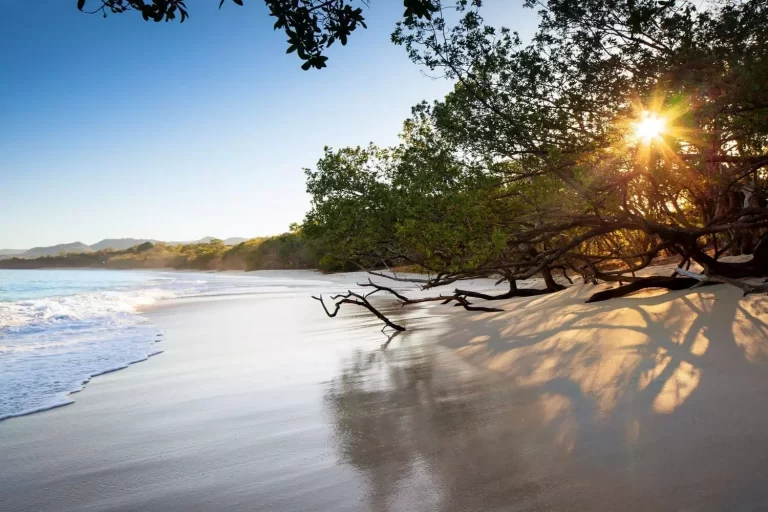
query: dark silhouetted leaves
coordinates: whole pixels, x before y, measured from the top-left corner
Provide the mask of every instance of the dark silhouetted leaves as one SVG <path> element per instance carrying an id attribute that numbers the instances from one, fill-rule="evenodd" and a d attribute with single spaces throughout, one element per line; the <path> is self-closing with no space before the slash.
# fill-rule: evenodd
<path id="1" fill-rule="evenodd" d="M 305 70 L 312 68 L 320 69 L 326 66 L 327 58 L 322 53 L 337 40 L 346 45 L 351 34 L 359 27 L 366 28 L 361 6 L 355 8 L 354 4 L 369 5 L 365 0 L 264 0 L 272 16 L 276 18 L 274 30 L 282 29 L 288 37 L 288 48 L 286 53 L 296 53 L 304 62 L 301 67 Z M 107 11 L 116 14 L 132 10 L 140 12 L 143 19 L 157 22 L 174 20 L 177 12 L 182 23 L 188 16 L 185 0 L 99 0 L 99 7 L 93 12 L 102 12 L 106 17 Z M 437 0 L 404 0 L 405 18 L 430 19 L 439 9 Z M 78 9 L 83 10 L 86 0 L 78 0 Z M 232 0 L 237 5 L 244 6 L 243 0 Z M 220 0 L 219 9 L 223 6 L 226 0 Z"/>

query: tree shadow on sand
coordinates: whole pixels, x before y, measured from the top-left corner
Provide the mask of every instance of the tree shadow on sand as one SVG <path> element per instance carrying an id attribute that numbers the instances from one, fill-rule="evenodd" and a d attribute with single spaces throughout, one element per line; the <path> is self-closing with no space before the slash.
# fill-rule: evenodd
<path id="1" fill-rule="evenodd" d="M 414 342 L 414 334 L 407 334 L 386 351 L 358 353 L 339 378 L 330 384 L 326 396 L 340 458 L 367 475 L 371 510 L 434 510 L 518 510 L 577 508 L 595 510 L 692 510 L 751 509 L 768 498 L 763 482 L 768 475 L 768 459 L 761 448 L 768 442 L 768 409 L 763 399 L 768 389 L 768 325 L 759 318 L 768 313 L 768 300 L 762 297 L 741 299 L 739 290 L 726 288 L 629 297 L 604 303 L 584 304 L 582 295 L 595 289 L 578 287 L 560 294 L 513 301 L 503 313 L 458 315 L 439 345 Z"/>

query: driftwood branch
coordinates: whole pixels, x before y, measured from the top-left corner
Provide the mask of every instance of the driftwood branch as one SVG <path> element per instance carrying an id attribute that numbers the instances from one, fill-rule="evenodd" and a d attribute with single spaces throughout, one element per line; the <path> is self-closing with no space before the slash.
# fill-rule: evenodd
<path id="1" fill-rule="evenodd" d="M 451 302 L 456 302 L 460 306 L 469 311 L 496 312 L 504 311 L 502 309 L 479 306 L 472 305 L 464 295 L 456 293 L 452 295 L 443 295 L 413 299 L 407 297 L 389 287 L 382 286 L 375 283 L 369 279 L 368 283 L 358 283 L 358 286 L 370 288 L 374 288 L 374 290 L 366 295 L 366 298 L 380 291 L 384 291 L 393 295 L 401 302 L 401 306 L 429 302 L 440 302 L 443 304 L 447 304 Z"/>
<path id="2" fill-rule="evenodd" d="M 456 302 L 455 306 L 460 306 L 469 311 L 494 312 L 504 311 L 500 309 L 472 305 L 466 297 L 458 294 L 450 295 L 444 295 L 411 299 L 389 287 L 378 285 L 369 278 L 368 283 L 358 283 L 358 287 L 373 288 L 371 292 L 364 295 L 349 290 L 344 294 L 334 295 L 330 298 L 334 301 L 332 312 L 326 305 L 322 295 L 311 297 L 320 302 L 327 316 L 335 318 L 343 304 L 350 304 L 366 308 L 389 327 L 397 331 L 406 331 L 405 327 L 393 322 L 370 303 L 367 298 L 378 292 L 386 292 L 396 297 L 402 306 L 407 305 L 430 302 L 440 302 L 444 304 Z"/>
<path id="3" fill-rule="evenodd" d="M 365 295 L 366 298 L 380 291 L 384 291 L 389 293 L 393 295 L 404 304 L 411 303 L 410 299 L 399 293 L 392 288 L 374 284 L 370 278 L 369 279 L 367 284 L 362 284 L 358 283 L 358 286 L 365 287 L 371 287 L 375 288 L 374 290 Z"/>
<path id="4" fill-rule="evenodd" d="M 363 266 L 359 267 L 367 273 L 374 276 L 380 277 L 391 280 L 401 282 L 415 283 L 426 284 L 431 283 L 430 279 L 423 278 L 407 277 L 400 277 L 393 273 L 390 275 L 384 273 L 366 269 Z"/>
<path id="5" fill-rule="evenodd" d="M 335 295 L 331 297 L 334 302 L 334 311 L 332 312 L 327 308 L 321 294 L 319 297 L 312 296 L 313 299 L 318 300 L 329 317 L 336 317 L 342 304 L 350 304 L 360 306 L 367 309 L 385 323 L 389 327 L 398 331 L 406 331 L 405 327 L 395 323 L 390 320 L 373 306 L 365 297 L 349 290 L 346 294 L 340 295 Z"/>

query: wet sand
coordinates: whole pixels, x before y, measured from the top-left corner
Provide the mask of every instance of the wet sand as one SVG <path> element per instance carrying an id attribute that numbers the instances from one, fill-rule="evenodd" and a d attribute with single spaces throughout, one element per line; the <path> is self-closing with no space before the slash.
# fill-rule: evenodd
<path id="1" fill-rule="evenodd" d="M 410 329 L 387 344 L 377 322 L 363 311 L 346 310 L 332 320 L 304 293 L 265 294 L 243 297 L 178 301 L 149 313 L 150 320 L 165 331 L 162 354 L 128 369 L 94 379 L 73 405 L 0 423 L 0 510 L 101 511 L 219 511 L 318 511 L 764 510 L 768 501 L 768 370 L 763 355 L 768 339 L 765 302 L 756 301 L 746 307 L 726 289 L 696 299 L 685 294 L 638 297 L 579 311 L 579 289 L 557 303 L 541 303 L 532 298 L 507 304 L 507 313 L 477 315 L 439 307 L 395 312 Z M 674 380 L 667 408 L 655 409 L 655 398 Z M 659 347 L 673 359 L 661 368 Z M 732 311 L 729 324 L 713 321 Z M 631 318 L 623 308 L 647 312 Z M 703 353 L 698 335 L 710 342 Z M 645 335 L 644 339 L 628 337 L 629 331 Z"/>

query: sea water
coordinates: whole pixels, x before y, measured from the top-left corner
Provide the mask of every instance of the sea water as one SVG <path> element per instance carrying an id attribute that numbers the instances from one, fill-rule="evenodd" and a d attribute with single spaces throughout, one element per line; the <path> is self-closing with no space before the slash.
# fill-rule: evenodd
<path id="1" fill-rule="evenodd" d="M 94 376 L 119 369 L 162 352 L 162 334 L 141 315 L 141 310 L 159 301 L 182 297 L 247 293 L 257 289 L 275 289 L 285 285 L 284 280 L 252 276 L 187 272 L 94 270 L 0 270 L 0 420 L 72 403 L 70 394 L 79 391 Z M 295 286 L 303 283 L 293 280 L 287 284 Z"/>

